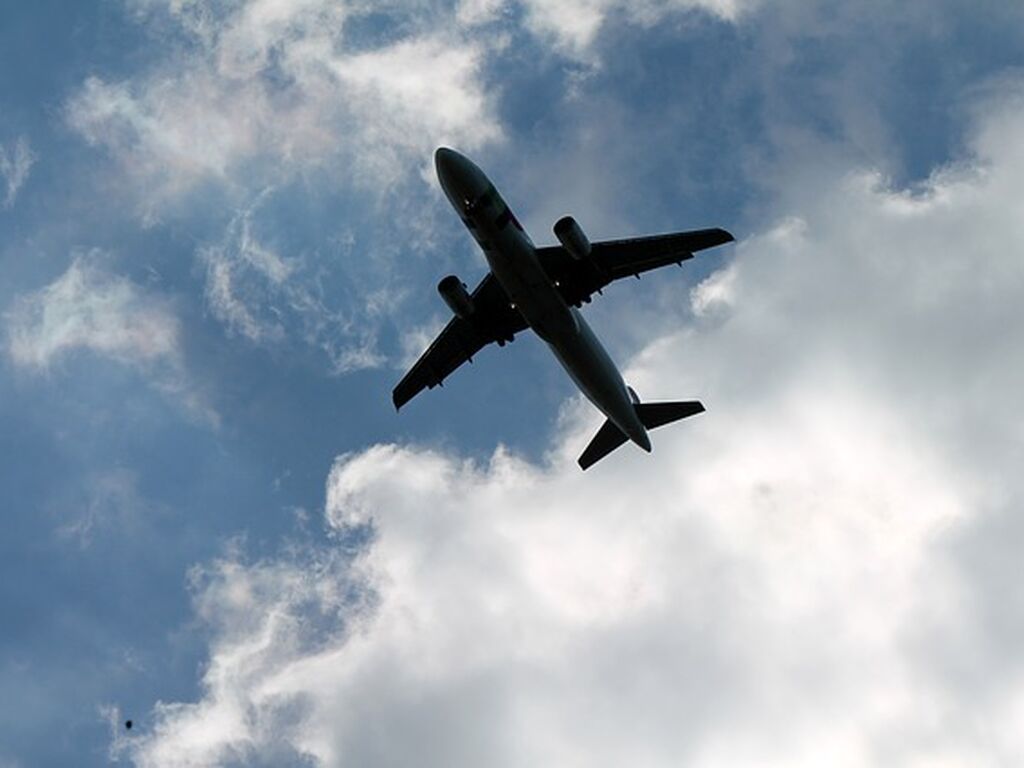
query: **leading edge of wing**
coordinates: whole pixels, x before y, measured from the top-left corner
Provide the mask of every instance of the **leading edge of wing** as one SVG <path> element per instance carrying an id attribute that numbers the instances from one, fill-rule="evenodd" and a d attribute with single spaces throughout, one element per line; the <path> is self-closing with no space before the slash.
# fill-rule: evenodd
<path id="1" fill-rule="evenodd" d="M 692 253 L 735 241 L 734 235 L 722 228 L 709 228 L 704 229 L 674 232 L 594 242 L 592 247 L 596 250 L 627 251 L 632 249 L 662 251 L 673 250 Z"/>
<path id="2" fill-rule="evenodd" d="M 597 241 L 592 244 L 589 257 L 577 260 L 560 245 L 537 248 L 537 255 L 550 278 L 558 285 L 566 302 L 577 306 L 590 300 L 590 296 L 616 280 L 691 259 L 696 252 L 731 242 L 735 239 L 731 233 L 720 227 L 613 240 Z"/>
<path id="3" fill-rule="evenodd" d="M 690 259 L 697 252 L 734 241 L 732 234 L 721 228 L 708 229 L 661 234 L 641 237 L 595 242 L 592 246 L 591 258 L 609 282 L 627 276 Z"/>

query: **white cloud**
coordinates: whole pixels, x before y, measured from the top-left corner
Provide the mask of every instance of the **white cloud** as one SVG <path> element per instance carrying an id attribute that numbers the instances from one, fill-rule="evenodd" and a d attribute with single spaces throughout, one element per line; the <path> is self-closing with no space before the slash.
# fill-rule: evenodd
<path id="1" fill-rule="evenodd" d="M 284 330 L 276 315 L 262 322 L 256 316 L 256 309 L 250 309 L 251 302 L 239 295 L 241 279 L 251 275 L 258 284 L 256 288 L 280 289 L 294 271 L 296 264 L 283 258 L 271 249 L 258 242 L 252 233 L 252 211 L 242 211 L 231 224 L 224 243 L 219 246 L 203 248 L 198 255 L 206 267 L 206 300 L 213 314 L 226 325 L 229 333 L 239 333 L 253 342 L 278 341 L 284 337 Z"/>
<path id="2" fill-rule="evenodd" d="M 1008 765 L 1024 760 L 1024 658 L 1008 650 L 996 654 L 979 594 L 1008 594 L 1018 581 L 987 583 L 956 543 L 1022 502 L 1019 393 L 1024 390 L 1024 298 L 1022 193 L 1024 109 L 1013 99 L 986 111 L 967 162 L 940 170 L 918 190 L 897 190 L 872 170 L 831 178 L 783 200 L 779 225 L 742 243 L 732 264 L 693 291 L 693 317 L 686 327 L 653 343 L 633 360 L 626 376 L 647 399 L 702 396 L 709 413 L 656 433 L 650 457 L 628 447 L 584 475 L 572 463 L 599 422 L 589 405 L 573 400 L 563 417 L 565 432 L 542 467 L 500 451 L 484 466 L 425 449 L 382 445 L 337 459 L 327 484 L 326 525 L 340 540 L 357 528 L 374 534 L 351 566 L 338 549 L 248 564 L 236 551 L 197 573 L 197 614 L 212 630 L 210 657 L 199 702 L 158 706 L 155 729 L 122 748 L 141 766 L 194 766 L 301 756 L 317 765 L 814 765 Z M 1019 648 L 1024 629 L 1021 606 L 1007 600 L 998 610 L 1010 647 Z M 1016 545 L 988 537 L 987 549 Z"/>
<path id="3" fill-rule="evenodd" d="M 224 324 L 229 334 L 238 334 L 257 344 L 272 346 L 296 336 L 309 346 L 321 350 L 329 360 L 334 374 L 379 366 L 384 361 L 376 346 L 376 319 L 390 308 L 392 301 L 378 293 L 359 297 L 343 310 L 328 306 L 316 276 L 309 277 L 303 258 L 285 257 L 259 239 L 254 232 L 255 207 L 239 212 L 228 226 L 223 242 L 200 249 L 198 256 L 206 271 L 205 298 L 212 314 Z"/>
<path id="4" fill-rule="evenodd" d="M 609 18 L 624 17 L 634 24 L 651 27 L 673 15 L 696 11 L 704 12 L 733 23 L 745 12 L 751 10 L 761 4 L 760 0 L 642 0 L 638 2 L 627 2 L 623 0 L 522 0 L 526 10 L 526 23 L 529 29 L 541 36 L 551 38 L 558 49 L 571 55 L 587 55 L 601 28 Z M 474 8 L 479 5 L 479 0 L 466 0 Z"/>
<path id="5" fill-rule="evenodd" d="M 95 251 L 75 257 L 67 270 L 47 286 L 17 298 L 5 316 L 7 356 L 15 366 L 30 373 L 46 373 L 55 365 L 77 353 L 87 352 L 131 366 L 143 372 L 162 390 L 183 400 L 189 409 L 208 420 L 216 421 L 216 417 L 187 383 L 184 371 L 180 324 L 170 304 L 124 277 L 108 271 L 103 264 L 103 254 Z"/>
<path id="6" fill-rule="evenodd" d="M 9 208 L 13 205 L 20 190 L 26 181 L 37 158 L 25 137 L 20 137 L 10 147 L 0 144 L 0 175 L 3 179 L 6 189 L 3 199 L 3 208 Z"/>
<path id="7" fill-rule="evenodd" d="M 408 370 L 418 359 L 443 329 L 448 319 L 436 315 L 433 319 L 423 324 L 409 327 L 403 332 L 400 341 L 401 356 L 395 362 L 395 367 L 403 371 Z"/>
<path id="8" fill-rule="evenodd" d="M 99 253 L 74 258 L 66 272 L 44 288 L 20 298 L 7 316 L 8 353 L 15 364 L 26 369 L 46 370 L 55 362 L 75 351 L 86 350 L 124 362 L 143 365 L 163 361 L 176 364 L 180 357 L 180 334 L 178 322 L 168 305 L 145 295 L 138 286 L 125 278 L 107 272 L 99 263 Z"/>
<path id="9" fill-rule="evenodd" d="M 240 208 L 221 241 L 209 242 L 198 253 L 206 273 L 206 298 L 212 313 L 234 334 L 259 344 L 277 345 L 298 337 L 324 352 L 334 373 L 377 366 L 384 360 L 376 342 L 381 318 L 393 313 L 407 273 L 389 269 L 389 259 L 412 242 L 424 247 L 423 214 L 408 199 L 423 192 L 418 177 L 430 173 L 433 148 L 449 142 L 470 151 L 502 138 L 495 109 L 497 92 L 484 86 L 483 71 L 488 43 L 450 23 L 451 11 L 437 12 L 429 5 L 387 5 L 328 0 L 216 2 L 143 0 L 129 4 L 148 31 L 177 43 L 172 56 L 121 82 L 92 76 L 66 104 L 66 119 L 87 141 L 110 152 L 124 191 L 148 223 L 194 209 L 188 203 L 219 189 L 223 208 Z M 249 226 L 252 211 L 260 207 L 271 189 L 312 189 L 314 202 L 335 195 L 343 231 L 366 225 L 366 208 L 379 220 L 373 201 L 388 198 L 387 224 L 363 235 L 361 259 L 341 262 L 319 260 L 318 251 L 335 250 L 331 241 L 304 254 L 302 262 L 266 244 L 275 239 L 264 228 L 257 239 Z M 380 14 L 401 21 L 390 26 L 403 32 L 375 41 L 359 30 L 380 23 Z M 337 288 L 326 302 L 321 291 L 325 281 Z M 346 194 L 358 194 L 358 204 L 345 202 Z M 330 193 L 318 186 L 329 177 Z M 336 308 L 342 293 L 345 311 Z"/>
<path id="10" fill-rule="evenodd" d="M 384 188 L 423 163 L 435 146 L 449 141 L 471 149 L 500 136 L 491 100 L 479 79 L 483 47 L 440 24 L 415 23 L 410 33 L 372 47 L 357 47 L 347 28 L 375 10 L 358 4 L 310 0 L 295 3 L 261 0 L 227 4 L 153 1 L 136 3 L 144 24 L 187 35 L 187 50 L 153 70 L 119 83 L 91 77 L 67 105 L 67 119 L 89 142 L 106 147 L 145 193 L 146 214 L 155 215 L 162 204 L 209 180 L 247 186 L 252 179 L 280 179 L 328 163 L 345 182 Z"/>

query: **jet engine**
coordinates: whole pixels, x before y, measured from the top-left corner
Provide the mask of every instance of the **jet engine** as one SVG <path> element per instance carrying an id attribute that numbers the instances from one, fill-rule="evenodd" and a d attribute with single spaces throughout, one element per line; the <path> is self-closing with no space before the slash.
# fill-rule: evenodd
<path id="1" fill-rule="evenodd" d="M 468 292 L 465 284 L 455 275 L 449 275 L 442 279 L 437 286 L 438 291 L 446 303 L 456 316 L 462 319 L 467 319 L 473 314 L 475 307 L 472 299 Z"/>
<path id="2" fill-rule="evenodd" d="M 576 260 L 585 260 L 590 256 L 591 246 L 589 241 L 573 217 L 569 216 L 564 216 L 555 223 L 553 230 L 556 237 L 569 254 Z"/>

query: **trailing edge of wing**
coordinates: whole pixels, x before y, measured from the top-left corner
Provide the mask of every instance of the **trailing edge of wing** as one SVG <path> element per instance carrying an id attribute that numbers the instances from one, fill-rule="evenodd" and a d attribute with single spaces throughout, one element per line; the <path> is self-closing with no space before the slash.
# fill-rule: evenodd
<path id="1" fill-rule="evenodd" d="M 515 334 L 529 327 L 518 311 L 512 307 L 506 294 L 492 274 L 488 274 L 471 294 L 475 310 L 468 320 L 454 316 L 393 390 L 393 402 L 397 410 L 424 389 L 438 386 L 453 372 L 489 343 L 512 340 Z"/>

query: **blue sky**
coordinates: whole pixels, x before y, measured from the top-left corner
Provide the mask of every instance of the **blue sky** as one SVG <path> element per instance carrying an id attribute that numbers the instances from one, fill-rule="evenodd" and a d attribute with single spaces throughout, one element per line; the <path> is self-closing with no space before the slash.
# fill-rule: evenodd
<path id="1" fill-rule="evenodd" d="M 554 0 L 362 3 L 345 0 L 109 0 L 105 2 L 9 4 L 0 13 L 0 482 L 4 523 L 0 556 L 0 766 L 139 765 L 600 765 L 1003 765 L 1024 759 L 1024 605 L 1018 594 L 1021 432 L 1024 154 L 1024 9 L 1014 3 L 841 3 L 828 0 Z M 475 283 L 485 264 L 432 178 L 433 147 L 457 146 L 488 172 L 539 244 L 560 214 L 573 213 L 592 239 L 712 225 L 730 228 L 739 242 L 663 274 L 610 289 L 586 313 L 642 397 L 703 399 L 707 415 L 656 435 L 651 458 L 624 452 L 583 476 L 574 461 L 600 421 L 537 339 L 493 350 L 395 415 L 389 390 L 447 315 L 433 287 L 449 271 Z"/>

